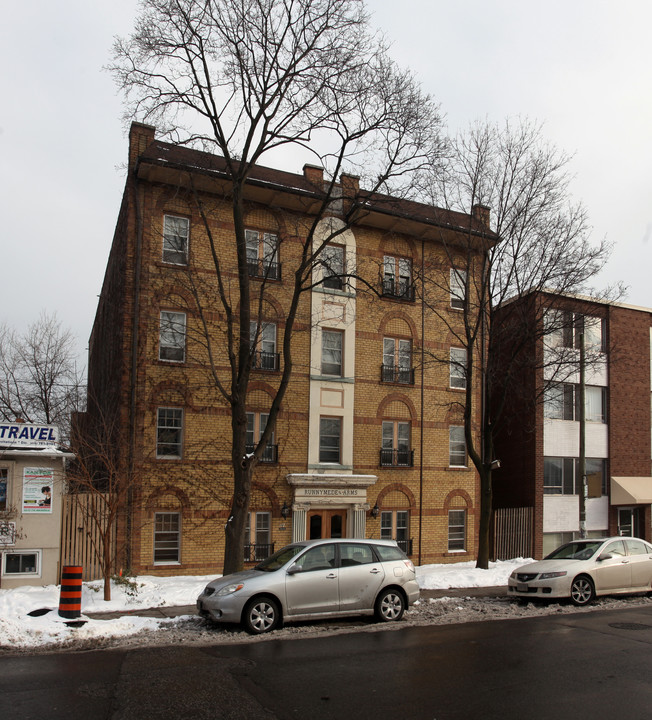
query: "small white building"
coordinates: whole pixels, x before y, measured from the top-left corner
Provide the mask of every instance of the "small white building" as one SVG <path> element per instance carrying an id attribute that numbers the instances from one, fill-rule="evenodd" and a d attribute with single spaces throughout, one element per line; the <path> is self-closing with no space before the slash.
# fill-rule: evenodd
<path id="1" fill-rule="evenodd" d="M 63 496 L 65 481 L 65 460 L 73 455 L 58 448 L 58 430 L 55 426 L 37 425 L 25 423 L 0 423 L 0 549 L 2 556 L 0 571 L 0 587 L 5 589 L 25 585 L 39 585 L 58 584 L 60 575 L 60 552 Z"/>

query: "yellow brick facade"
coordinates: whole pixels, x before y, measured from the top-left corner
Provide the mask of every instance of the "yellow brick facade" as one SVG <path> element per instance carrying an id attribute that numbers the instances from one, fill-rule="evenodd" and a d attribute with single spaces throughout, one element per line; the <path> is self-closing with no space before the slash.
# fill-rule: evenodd
<path id="1" fill-rule="evenodd" d="M 416 564 L 475 558 L 479 494 L 474 467 L 450 467 L 449 426 L 462 424 L 463 390 L 450 388 L 449 348 L 456 345 L 453 329 L 461 332 L 462 313 L 450 307 L 450 292 L 446 287 L 418 288 L 420 267 L 442 267 L 442 277 L 449 272 L 450 259 L 438 237 L 453 245 L 457 229 L 440 224 L 428 234 L 414 221 L 406 232 L 395 218 L 387 228 L 360 223 L 343 236 L 348 267 L 353 259 L 359 277 L 378 289 L 386 256 L 410 260 L 416 290 L 415 299 L 405 300 L 370 292 L 360 280 L 337 292 L 320 287 L 303 294 L 293 340 L 293 374 L 274 430 L 277 462 L 261 462 L 255 469 L 250 509 L 253 524 L 257 513 L 266 513 L 268 542 L 277 549 L 294 540 L 307 537 L 321 524 L 326 534 L 334 515 L 340 516 L 342 535 L 396 533 L 397 513 L 409 519 L 402 538 Z M 89 374 L 92 393 L 115 393 L 114 409 L 129 437 L 137 486 L 121 530 L 130 571 L 149 574 L 199 574 L 220 571 L 224 549 L 224 530 L 232 502 L 230 410 L 210 378 L 203 328 L 210 330 L 212 360 L 227 383 L 229 368 L 222 311 L 208 236 L 185 170 L 154 167 L 136 156 L 152 145 L 154 129 L 135 124 L 131 135 L 132 161 L 128 184 L 93 334 Z M 247 228 L 283 237 L 279 252 L 282 274 L 262 308 L 262 321 L 276 325 L 276 352 L 283 342 L 284 321 L 291 297 L 292 268 L 313 218 L 297 211 L 280 212 L 276 203 L 265 206 L 264 196 L 248 203 Z M 219 257 L 225 292 L 236 309 L 238 289 L 233 224 L 229 201 L 203 188 L 199 195 Z M 381 371 L 385 338 L 410 343 L 414 382 L 382 382 Z M 161 311 L 186 315 L 186 341 L 183 361 L 159 360 Z M 189 219 L 188 262 L 178 266 L 162 261 L 163 224 L 165 215 Z M 182 410 L 181 458 L 157 457 L 158 408 Z M 412 463 L 406 467 L 380 465 L 384 426 L 408 423 Z M 322 377 L 317 356 L 323 327 L 343 333 L 343 378 Z M 332 465 L 318 462 L 319 418 L 332 416 L 341 419 L 341 446 L 347 461 Z M 246 404 L 251 413 L 265 413 L 278 386 L 279 372 L 253 370 Z M 155 542 L 170 542 L 177 530 L 156 533 L 155 518 L 179 517 L 177 560 L 155 562 Z M 449 551 L 449 510 L 465 510 L 463 549 Z M 424 303 L 425 294 L 448 317 L 446 325 Z M 110 353 L 112 365 L 100 374 L 101 354 Z M 256 302 L 256 279 L 251 279 L 253 308 Z"/>

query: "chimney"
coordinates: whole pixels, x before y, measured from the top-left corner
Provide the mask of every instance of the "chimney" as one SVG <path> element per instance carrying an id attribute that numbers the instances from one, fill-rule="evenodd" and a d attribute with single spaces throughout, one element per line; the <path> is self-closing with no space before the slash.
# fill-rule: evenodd
<path id="1" fill-rule="evenodd" d="M 487 206 L 479 204 L 473 205 L 472 212 L 473 218 L 483 225 L 487 230 L 490 230 L 490 208 Z"/>
<path id="2" fill-rule="evenodd" d="M 355 197 L 359 191 L 359 176 L 352 175 L 347 173 L 341 173 L 340 180 L 343 196 L 349 198 Z"/>
<path id="3" fill-rule="evenodd" d="M 306 180 L 317 187 L 321 190 L 323 189 L 323 177 L 324 171 L 323 167 L 307 164 L 303 165 L 303 173 Z"/>
<path id="4" fill-rule="evenodd" d="M 129 171 L 134 168 L 139 157 L 155 139 L 155 127 L 137 122 L 132 122 L 129 134 Z"/>

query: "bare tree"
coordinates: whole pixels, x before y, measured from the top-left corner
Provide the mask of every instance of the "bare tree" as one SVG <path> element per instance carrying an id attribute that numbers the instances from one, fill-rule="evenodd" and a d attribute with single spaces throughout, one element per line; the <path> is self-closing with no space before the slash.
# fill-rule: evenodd
<path id="1" fill-rule="evenodd" d="M 196 206 L 204 219 L 217 280 L 216 295 L 223 321 L 219 342 L 226 345 L 229 360 L 225 370 L 212 360 L 219 355 L 205 304 L 197 292 L 213 387 L 231 409 L 233 498 L 226 534 L 224 573 L 242 568 L 245 527 L 251 491 L 252 474 L 269 440 L 293 370 L 292 341 L 302 293 L 311 288 L 314 268 L 322 262 L 324 247 L 360 218 L 372 193 L 382 191 L 398 196 L 408 193 L 419 170 L 441 154 L 440 117 L 431 99 L 423 94 L 410 73 L 398 69 L 389 58 L 384 38 L 370 32 L 363 1 L 347 0 L 145 0 L 133 35 L 116 42 L 112 70 L 127 99 L 127 116 L 155 124 L 173 141 L 197 145 L 224 157 L 237 261 L 237 287 L 231 292 L 210 223 L 210 205 L 205 195 L 195 191 Z M 301 152 L 326 171 L 326 183 L 318 188 L 319 206 L 311 208 L 309 221 L 296 222 L 300 230 L 298 238 L 289 231 L 278 233 L 276 243 L 292 241 L 292 265 L 285 264 L 285 277 L 290 277 L 282 352 L 283 372 L 269 409 L 268 423 L 253 453 L 246 453 L 246 397 L 254 356 L 249 325 L 271 290 L 265 282 L 254 298 L 249 274 L 245 225 L 247 187 L 255 167 L 268 152 L 281 149 Z M 370 193 L 353 192 L 349 197 L 339 178 L 343 172 L 357 176 Z M 321 222 L 332 213 L 335 200 L 342 209 L 337 222 Z"/>
<path id="2" fill-rule="evenodd" d="M 84 544 L 90 548 L 101 571 L 104 585 L 103 599 L 108 602 L 111 598 L 111 577 L 116 574 L 116 558 L 120 555 L 118 545 L 124 536 L 117 526 L 125 509 L 128 496 L 137 496 L 129 498 L 132 507 L 139 502 L 140 495 L 134 492 L 136 485 L 134 475 L 126 465 L 122 449 L 125 445 L 113 421 L 104 416 L 95 404 L 96 411 L 92 416 L 87 413 L 76 414 L 72 430 L 72 446 L 75 454 L 66 471 L 67 491 L 76 504 L 76 517 L 82 520 L 81 527 L 85 533 Z M 94 424 L 92 428 L 82 425 L 90 422 Z"/>
<path id="3" fill-rule="evenodd" d="M 83 373 L 77 368 L 74 335 L 68 330 L 64 330 L 55 315 L 42 313 L 38 321 L 34 322 L 22 336 L 6 325 L 0 326 L 0 417 L 8 422 L 19 418 L 28 422 L 58 425 L 64 441 L 69 438 L 71 412 L 79 409 L 82 395 Z"/>
<path id="4" fill-rule="evenodd" d="M 544 337 L 563 329 L 564 314 L 546 314 L 546 297 L 587 292 L 591 281 L 604 265 L 611 249 L 606 242 L 591 243 L 586 213 L 579 203 L 573 203 L 570 191 L 569 156 L 545 142 L 541 126 L 525 121 L 507 122 L 503 125 L 477 124 L 452 141 L 450 163 L 446 174 L 435 174 L 432 187 L 436 202 L 474 214 L 477 220 L 485 220 L 484 231 L 469 227 L 466 246 L 448 246 L 446 268 L 431 266 L 426 271 L 426 283 L 433 291 L 449 293 L 464 316 L 463 334 L 456 331 L 448 313 L 431 301 L 429 309 L 447 324 L 455 345 L 465 352 L 459 358 L 459 374 L 465 377 L 466 393 L 457 410 L 463 421 L 467 452 L 480 476 L 481 500 L 477 567 L 488 568 L 492 496 L 492 471 L 497 467 L 494 443 L 521 383 L 517 382 L 525 366 L 542 369 L 543 354 L 534 352 Z M 564 358 L 557 355 L 557 376 L 564 371 Z M 479 403 L 473 391 L 478 382 L 482 390 Z M 532 402 L 542 399 L 530 394 Z M 436 360 L 450 362 L 449 356 Z M 487 223 L 491 211 L 491 229 Z M 530 386 L 523 391 L 533 393 Z"/>

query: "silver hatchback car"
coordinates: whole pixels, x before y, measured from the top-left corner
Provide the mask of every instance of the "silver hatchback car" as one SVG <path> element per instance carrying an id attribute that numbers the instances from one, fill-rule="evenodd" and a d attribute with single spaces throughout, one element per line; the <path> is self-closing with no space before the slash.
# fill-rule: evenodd
<path id="1" fill-rule="evenodd" d="M 197 599 L 198 612 L 203 616 L 218 622 L 240 623 L 252 634 L 264 633 L 279 627 L 285 622 L 312 619 L 374 614 L 381 621 L 396 621 L 401 619 L 405 610 L 420 597 L 414 565 L 393 541 L 365 539 L 323 539 L 293 543 L 283 548 L 250 570 L 227 575 L 210 582 Z"/>

